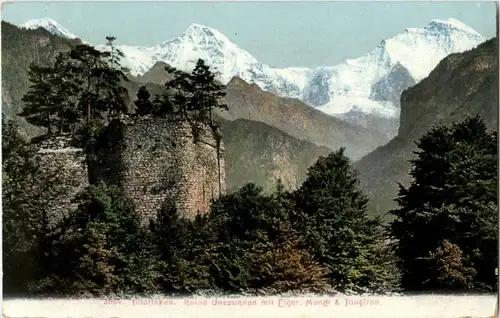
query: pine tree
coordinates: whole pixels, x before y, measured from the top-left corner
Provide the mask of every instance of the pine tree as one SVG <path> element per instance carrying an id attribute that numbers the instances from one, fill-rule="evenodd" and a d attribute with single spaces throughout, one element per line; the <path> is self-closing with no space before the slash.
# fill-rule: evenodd
<path id="1" fill-rule="evenodd" d="M 137 94 L 137 98 L 135 102 L 134 103 L 136 106 L 136 116 L 146 116 L 152 114 L 153 110 L 153 102 L 150 100 L 151 96 L 149 92 L 146 87 L 147 86 L 141 86 Z"/>
<path id="2" fill-rule="evenodd" d="M 198 115 L 201 119 L 208 118 L 210 124 L 212 124 L 212 111 L 217 108 L 227 110 L 227 105 L 221 103 L 221 99 L 226 95 L 225 91 L 225 86 L 217 83 L 215 79 L 215 74 L 211 72 L 209 68 L 202 59 L 198 59 L 197 63 L 191 75 L 192 76 L 193 90 L 193 96 L 192 109 L 199 114 Z"/>
<path id="3" fill-rule="evenodd" d="M 9 295 L 15 293 L 26 292 L 28 282 L 33 279 L 36 274 L 36 262 L 34 258 L 36 251 L 36 242 L 34 238 L 38 235 L 39 230 L 36 224 L 40 221 L 37 217 L 37 213 L 30 214 L 34 211 L 26 207 L 33 207 L 29 201 L 28 185 L 33 181 L 29 178 L 36 169 L 36 163 L 32 160 L 34 152 L 20 135 L 18 129 L 18 125 L 13 121 L 5 122 L 3 116 L 2 121 L 2 228 L 3 263 L 4 280 L 3 284 L 4 294 Z"/>
<path id="4" fill-rule="evenodd" d="M 211 252 L 212 260 L 211 273 L 218 287 L 228 291 L 240 291 L 244 290 L 253 292 L 265 290 L 269 293 L 276 293 L 301 290 L 321 291 L 328 288 L 326 277 L 327 269 L 316 261 L 306 248 L 300 246 L 299 233 L 292 227 L 289 216 L 291 204 L 288 200 L 288 196 L 278 184 L 278 193 L 271 196 L 264 195 L 261 188 L 252 184 L 248 184 L 235 193 L 223 196 L 214 202 L 210 216 L 210 230 L 215 236 L 212 245 L 217 247 Z"/>
<path id="5" fill-rule="evenodd" d="M 190 120 L 189 112 L 192 110 L 192 100 L 193 96 L 192 81 L 191 75 L 187 73 L 180 71 L 170 67 L 166 67 L 165 70 L 170 73 L 174 75 L 173 79 L 165 83 L 166 89 L 172 91 L 169 100 L 176 109 L 177 114 L 184 120 Z"/>
<path id="6" fill-rule="evenodd" d="M 12 121 L 2 123 L 2 176 L 3 246 L 3 263 L 5 275 L 4 289 L 7 293 L 28 291 L 28 286 L 43 267 L 43 262 L 38 262 L 44 251 L 44 238 L 51 233 L 53 227 L 50 210 L 54 200 L 66 194 L 71 185 L 64 184 L 64 177 L 56 165 L 51 169 L 42 163 L 37 155 L 38 148 L 24 140 L 19 133 L 18 126 Z"/>
<path id="7" fill-rule="evenodd" d="M 120 50 L 115 48 L 114 43 L 117 37 L 111 36 L 107 36 L 106 39 L 109 52 L 103 52 L 103 59 L 108 61 L 107 67 L 104 67 L 102 76 L 104 77 L 103 84 L 105 84 L 102 88 L 106 91 L 105 100 L 109 109 L 108 114 L 108 119 L 118 118 L 120 115 L 128 112 L 126 101 L 128 97 L 128 93 L 127 89 L 123 87 L 121 83 L 128 80 L 126 74 L 129 70 L 121 66 L 120 59 L 125 56 Z"/>
<path id="8" fill-rule="evenodd" d="M 205 228 L 206 222 L 199 217 L 193 221 L 185 220 L 179 213 L 173 201 L 166 201 L 158 213 L 157 219 L 151 223 L 151 228 L 159 254 L 159 256 L 162 266 L 162 276 L 160 280 L 161 289 L 165 292 L 187 292 L 191 293 L 196 291 L 209 289 L 212 285 L 208 273 L 208 267 L 211 259 L 207 258 L 208 250 L 213 246 L 205 236 L 210 232 Z"/>
<path id="9" fill-rule="evenodd" d="M 498 214 L 493 212 L 497 206 L 497 138 L 496 133 L 490 133 L 481 118 L 476 116 L 454 124 L 450 127 L 442 125 L 431 129 L 417 143 L 418 149 L 415 159 L 411 161 L 412 167 L 410 173 L 412 181 L 408 188 L 401 186 L 397 200 L 399 208 L 390 212 L 395 218 L 391 225 L 391 235 L 398 240 L 396 251 L 402 271 L 403 287 L 412 290 L 421 290 L 433 274 L 423 270 L 419 260 L 428 256 L 430 252 L 435 251 L 444 240 L 454 242 L 462 251 L 467 262 L 474 264 L 478 277 L 475 278 L 475 288 L 493 288 L 495 279 L 494 272 L 497 262 L 496 250 Z"/>
<path id="10" fill-rule="evenodd" d="M 49 67 L 40 66 L 32 64 L 29 71 L 29 79 L 31 83 L 30 90 L 24 95 L 22 99 L 25 104 L 23 111 L 19 115 L 25 118 L 27 122 L 33 125 L 45 128 L 47 129 L 48 134 L 52 134 L 55 129 L 54 118 L 53 118 L 56 112 L 56 106 L 53 100 L 51 83 L 51 78 L 54 74 L 53 70 Z"/>
<path id="11" fill-rule="evenodd" d="M 329 276 L 331 284 L 338 289 L 351 289 L 368 288 L 373 286 L 372 281 L 378 279 L 377 275 L 386 264 L 378 264 L 378 267 L 370 263 L 376 253 L 376 247 L 383 243 L 377 235 L 377 229 L 380 225 L 380 219 L 369 219 L 366 211 L 367 197 L 360 188 L 360 182 L 356 172 L 351 165 L 342 148 L 326 157 L 320 157 L 314 165 L 309 168 L 306 179 L 299 189 L 294 193 L 297 212 L 294 217 L 295 226 L 304 236 L 303 241 L 311 250 L 318 261 L 322 264 L 326 265 L 330 272 Z"/>
<path id="12" fill-rule="evenodd" d="M 170 99 L 171 103 L 175 106 L 181 117 L 188 120 L 195 119 L 198 121 L 204 121 L 208 120 L 209 124 L 213 125 L 212 112 L 215 109 L 228 109 L 227 105 L 223 104 L 221 100 L 225 95 L 225 86 L 217 83 L 215 79 L 215 74 L 211 72 L 209 68 L 202 59 L 199 59 L 191 74 L 180 71 L 170 67 L 165 68 L 166 71 L 174 75 L 173 79 L 165 84 L 166 88 L 173 91 Z"/>
<path id="13" fill-rule="evenodd" d="M 424 287 L 434 290 L 448 291 L 459 290 L 468 290 L 473 284 L 474 278 L 477 274 L 473 268 L 464 264 L 465 262 L 462 251 L 457 245 L 452 243 L 445 239 L 436 249 L 435 251 L 430 251 L 429 256 L 420 258 L 421 269 L 428 273 L 427 279 L 423 282 Z"/>
<path id="14" fill-rule="evenodd" d="M 78 92 L 78 87 L 75 82 L 74 75 L 71 71 L 71 66 L 67 63 L 68 55 L 67 53 L 61 53 L 56 57 L 53 70 L 56 76 L 52 77 L 50 83 L 54 91 L 53 98 L 58 117 L 55 124 L 58 128 L 58 133 L 70 132 L 74 132 L 76 128 L 76 124 L 78 123 L 78 114 L 76 108 L 76 96 Z"/>

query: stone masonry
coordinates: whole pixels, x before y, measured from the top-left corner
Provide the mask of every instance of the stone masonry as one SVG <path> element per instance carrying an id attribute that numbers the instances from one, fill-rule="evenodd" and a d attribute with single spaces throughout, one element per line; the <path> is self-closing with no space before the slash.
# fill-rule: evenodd
<path id="1" fill-rule="evenodd" d="M 50 184 L 55 197 L 46 205 L 53 215 L 51 222 L 56 222 L 76 208 L 72 200 L 79 192 L 89 185 L 89 180 L 102 181 L 120 186 L 134 202 L 136 210 L 143 216 L 145 221 L 156 217 L 158 211 L 167 200 L 173 200 L 182 216 L 190 218 L 208 211 L 211 201 L 226 192 L 226 181 L 223 155 L 224 147 L 221 139 L 219 147 L 212 128 L 205 126 L 194 132 L 190 123 L 153 118 L 145 118 L 133 120 L 111 122 L 98 141 L 97 152 L 97 165 L 89 169 L 83 149 L 71 147 L 71 136 L 67 135 L 49 137 L 40 142 L 39 152 L 47 179 L 46 184 Z"/>
<path id="2" fill-rule="evenodd" d="M 59 221 L 77 208 L 77 204 L 71 202 L 79 192 L 89 185 L 88 172 L 86 163 L 85 152 L 79 148 L 75 148 L 70 145 L 71 140 L 71 136 L 64 135 L 62 136 L 51 136 L 46 138 L 40 142 L 38 154 L 40 158 L 43 169 L 43 175 L 39 176 L 40 181 L 37 186 L 42 193 L 51 193 L 51 198 L 45 204 L 46 210 L 51 212 L 48 219 L 49 225 L 53 225 Z"/>
<path id="3" fill-rule="evenodd" d="M 211 200 L 224 193 L 226 187 L 222 140 L 218 148 L 216 139 L 210 127 L 204 126 L 199 130 L 193 131 L 192 124 L 184 121 L 171 121 L 155 118 L 143 118 L 126 121 L 112 121 L 99 142 L 97 179 L 108 183 L 120 185 L 134 201 L 136 210 L 147 219 L 155 218 L 157 212 L 167 200 L 173 200 L 182 216 L 192 218 L 199 213 L 206 213 L 209 209 Z"/>

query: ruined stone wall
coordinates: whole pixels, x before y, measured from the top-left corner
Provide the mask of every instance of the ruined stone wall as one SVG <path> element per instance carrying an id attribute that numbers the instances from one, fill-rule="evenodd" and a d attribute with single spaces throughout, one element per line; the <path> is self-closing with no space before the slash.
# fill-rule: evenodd
<path id="1" fill-rule="evenodd" d="M 77 208 L 77 204 L 71 202 L 79 192 L 89 185 L 88 171 L 86 161 L 85 152 L 79 148 L 75 148 L 70 145 L 71 140 L 71 136 L 65 135 L 61 136 L 50 136 L 40 141 L 38 155 L 40 158 L 43 169 L 39 178 L 38 190 L 48 198 L 44 206 L 49 213 L 49 224 L 53 225 L 59 221 Z"/>
<path id="2" fill-rule="evenodd" d="M 194 134 L 190 123 L 153 118 L 143 118 L 122 122 L 114 121 L 108 127 L 99 143 L 98 159 L 99 165 L 99 179 L 108 183 L 120 185 L 133 200 L 137 211 L 147 219 L 155 218 L 157 212 L 166 200 L 174 200 L 181 214 L 192 219 L 196 214 L 207 212 L 212 199 L 225 192 L 225 177 L 223 157 L 223 143 L 220 144 L 220 156 L 218 156 L 217 142 L 210 127 L 204 126 L 200 131 L 196 130 Z"/>

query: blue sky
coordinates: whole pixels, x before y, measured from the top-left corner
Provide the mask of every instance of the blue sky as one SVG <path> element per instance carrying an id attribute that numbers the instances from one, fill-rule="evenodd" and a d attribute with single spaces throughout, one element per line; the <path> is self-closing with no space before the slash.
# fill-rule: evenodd
<path id="1" fill-rule="evenodd" d="M 94 44 L 103 43 L 106 35 L 114 35 L 120 44 L 151 46 L 178 36 L 192 23 L 207 25 L 221 31 L 235 43 L 266 64 L 278 67 L 300 66 L 307 67 L 334 65 L 348 58 L 358 57 L 374 48 L 382 39 L 396 35 L 409 27 L 423 27 L 433 19 L 455 18 L 467 24 L 488 38 L 495 36 L 496 28 L 494 2 L 428 2 L 49 2 L 14 3 L 4 6 L 2 19 L 18 25 L 29 19 L 47 17 L 54 19 L 71 32 Z"/>

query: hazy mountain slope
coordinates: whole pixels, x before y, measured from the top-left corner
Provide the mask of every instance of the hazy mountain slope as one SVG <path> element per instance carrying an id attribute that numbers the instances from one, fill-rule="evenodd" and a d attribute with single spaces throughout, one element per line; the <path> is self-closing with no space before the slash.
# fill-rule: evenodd
<path id="1" fill-rule="evenodd" d="M 356 163 L 356 168 L 360 171 L 362 180 L 373 198 L 370 208 L 376 211 L 379 207 L 379 213 L 383 213 L 396 206 L 392 200 L 397 197 L 397 182 L 408 184 L 409 159 L 413 156 L 412 152 L 415 148 L 414 141 L 421 137 L 428 129 L 434 125 L 442 123 L 448 124 L 471 115 L 480 114 L 487 122 L 492 129 L 497 129 L 498 123 L 498 63 L 497 42 L 496 38 L 484 43 L 472 50 L 459 54 L 453 54 L 442 60 L 429 76 L 418 84 L 403 92 L 401 99 L 401 118 L 398 136 L 385 145 L 368 154 Z"/>
<path id="2" fill-rule="evenodd" d="M 307 140 L 321 146 L 325 146 L 331 149 L 337 149 L 341 147 L 346 147 L 346 154 L 354 160 L 359 158 L 387 141 L 386 137 L 377 131 L 368 129 L 328 116 L 297 99 L 283 98 L 262 90 L 256 84 L 249 84 L 238 78 L 234 78 L 228 83 L 226 101 L 230 108 L 230 112 L 221 112 L 220 116 L 229 120 L 233 120 L 241 118 L 259 121 L 275 127 L 296 138 Z"/>
<path id="3" fill-rule="evenodd" d="M 221 119 L 221 128 L 226 148 L 224 153 L 228 190 L 234 190 L 249 182 L 262 186 L 267 193 L 275 190 L 276 179 L 280 177 L 287 188 L 295 187 L 301 184 L 305 177 L 307 170 L 320 156 L 329 154 L 331 150 L 325 147 L 319 147 L 307 141 L 294 138 L 279 130 L 264 123 L 243 119 L 238 119 L 233 122 Z"/>
<path id="4" fill-rule="evenodd" d="M 181 70 L 190 71 L 198 58 L 203 58 L 219 75 L 219 79 L 226 84 L 234 77 L 238 77 L 249 83 L 255 83 L 262 89 L 284 97 L 298 98 L 311 105 L 318 106 L 320 110 L 363 126 L 367 121 L 381 127 L 391 126 L 384 131 L 393 137 L 398 127 L 391 119 L 399 116 L 399 96 L 402 91 L 427 76 L 440 60 L 451 53 L 462 52 L 475 46 L 485 40 L 480 34 L 458 20 L 447 20 L 434 20 L 422 28 L 408 28 L 401 33 L 382 41 L 376 48 L 358 58 L 350 59 L 336 66 L 320 67 L 314 69 L 304 68 L 291 68 L 279 69 L 268 66 L 255 58 L 232 42 L 227 36 L 212 28 L 197 24 L 192 24 L 178 37 L 150 47 L 123 45 L 118 47 L 127 55 L 123 65 L 130 68 L 133 76 L 144 75 L 156 62 L 164 62 Z M 60 34 L 72 34 L 50 19 L 39 19 L 39 25 Z M 98 45 L 101 50 L 106 46 Z M 36 24 L 32 20 L 31 28 Z"/>

